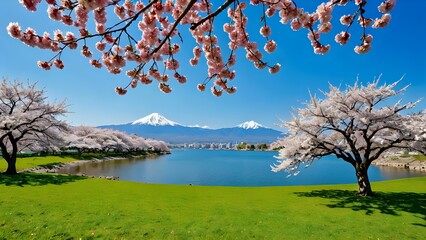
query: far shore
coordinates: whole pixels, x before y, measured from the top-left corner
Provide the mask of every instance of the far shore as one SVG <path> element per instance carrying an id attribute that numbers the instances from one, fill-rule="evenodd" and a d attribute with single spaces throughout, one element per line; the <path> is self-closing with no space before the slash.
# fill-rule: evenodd
<path id="1" fill-rule="evenodd" d="M 417 160 L 412 156 L 398 156 L 394 155 L 396 156 L 388 156 L 380 158 L 372 162 L 373 165 L 380 166 L 387 166 L 400 168 L 404 168 L 409 170 L 416 171 L 426 172 L 426 161 L 422 160 Z"/>
<path id="2" fill-rule="evenodd" d="M 153 153 L 146 155 L 136 155 L 121 157 L 112 157 L 110 156 L 85 160 L 77 160 L 69 162 L 58 163 L 50 165 L 44 166 L 38 166 L 33 168 L 25 169 L 18 172 L 43 173 L 59 173 L 59 171 L 66 168 L 70 168 L 74 167 L 88 163 L 95 162 L 109 161 L 118 160 L 133 159 L 138 158 L 142 158 L 159 155 L 170 154 L 170 152 L 159 153 Z M 118 180 L 118 176 L 92 176 L 84 175 L 84 174 L 81 176 L 93 177 L 104 178 L 112 180 Z"/>

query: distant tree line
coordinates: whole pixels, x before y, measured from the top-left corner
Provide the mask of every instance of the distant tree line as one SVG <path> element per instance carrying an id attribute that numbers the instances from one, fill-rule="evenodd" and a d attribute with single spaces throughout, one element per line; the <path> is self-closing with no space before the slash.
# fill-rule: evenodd
<path id="1" fill-rule="evenodd" d="M 269 145 L 265 143 L 261 143 L 254 145 L 256 144 L 249 144 L 245 142 L 239 143 L 236 147 L 237 150 L 250 150 L 248 151 L 260 150 L 262 151 L 267 150 L 269 149 Z"/>

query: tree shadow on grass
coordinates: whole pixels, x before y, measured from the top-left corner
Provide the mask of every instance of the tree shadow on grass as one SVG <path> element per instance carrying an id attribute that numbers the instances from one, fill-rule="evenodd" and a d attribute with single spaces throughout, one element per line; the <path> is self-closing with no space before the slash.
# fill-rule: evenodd
<path id="1" fill-rule="evenodd" d="M 51 184 L 59 185 L 80 180 L 88 178 L 83 176 L 69 175 L 48 174 L 30 173 L 20 173 L 18 174 L 12 175 L 0 174 L 0 185 L 3 184 L 7 186 L 11 186 L 11 185 L 24 187 L 25 186 L 40 186 L 44 185 Z"/>
<path id="2" fill-rule="evenodd" d="M 300 197 L 318 197 L 332 200 L 332 203 L 326 205 L 327 207 L 334 208 L 346 208 L 351 209 L 354 211 L 365 211 L 365 215 L 371 215 L 378 211 L 380 213 L 398 216 L 400 211 L 414 214 L 418 217 L 426 221 L 426 193 L 400 192 L 375 192 L 374 197 L 361 197 L 357 195 L 355 191 L 343 190 L 314 190 L 309 192 L 295 192 L 296 195 Z M 425 224 L 414 224 L 421 226 L 425 227 Z"/>

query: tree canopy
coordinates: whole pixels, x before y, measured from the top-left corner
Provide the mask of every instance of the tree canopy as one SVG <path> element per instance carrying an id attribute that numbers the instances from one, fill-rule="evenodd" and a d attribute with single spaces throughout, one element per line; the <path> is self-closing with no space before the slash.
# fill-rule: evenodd
<path id="1" fill-rule="evenodd" d="M 236 74 L 233 67 L 238 59 L 236 54 L 243 54 L 258 69 L 268 69 L 270 73 L 277 73 L 281 67 L 281 63 L 269 63 L 263 53 L 273 53 L 277 48 L 277 43 L 271 36 L 272 28 L 270 22 L 278 20 L 284 24 L 289 24 L 292 30 L 297 31 L 304 28 L 316 54 L 326 54 L 330 49 L 330 44 L 320 41 L 321 36 L 333 31 L 331 20 L 336 13 L 335 8 L 342 7 L 345 13 L 337 16 L 345 30 L 335 33 L 335 41 L 341 45 L 345 45 L 351 37 L 352 30 L 357 26 L 361 29 L 359 45 L 354 48 L 355 52 L 360 54 L 367 53 L 371 49 L 373 37 L 369 28 L 383 28 L 389 24 L 391 17 L 390 12 L 396 4 L 396 0 L 388 0 L 376 2 L 363 0 L 332 0 L 316 4 L 292 0 L 252 0 L 248 1 L 232 0 L 213 1 L 207 0 L 136 0 L 45 0 L 46 4 L 40 6 L 41 0 L 21 0 L 22 5 L 30 11 L 35 11 L 41 7 L 47 8 L 47 13 L 51 20 L 61 22 L 65 25 L 64 30 L 56 30 L 51 33 L 38 34 L 35 30 L 29 27 L 24 31 L 18 23 L 12 22 L 7 28 L 9 35 L 30 46 L 53 51 L 55 55 L 49 60 L 42 60 L 37 63 L 41 68 L 48 70 L 54 66 L 61 69 L 65 66 L 62 56 L 63 51 L 79 49 L 93 67 L 98 68 L 105 67 L 110 74 L 120 74 L 124 72 L 129 78 L 128 85 L 116 87 L 117 94 L 126 94 L 128 87 L 135 88 L 139 84 L 149 84 L 156 80 L 160 90 L 167 93 L 172 91 L 169 79 L 173 76 L 180 84 L 188 81 L 180 67 L 187 60 L 179 60 L 178 56 L 183 38 L 181 32 L 188 29 L 195 42 L 190 42 L 193 47 L 193 56 L 188 63 L 196 66 L 203 55 L 207 64 L 206 79 L 197 86 L 200 91 L 204 91 L 208 82 L 212 81 L 211 93 L 219 97 L 223 92 L 232 93 L 236 92 L 236 87 L 230 85 Z M 259 34 L 265 39 L 261 42 L 256 42 L 249 34 L 249 27 L 259 27 Z M 249 20 L 249 9 L 254 9 L 262 12 L 261 20 Z M 308 5 L 316 5 L 312 12 L 306 9 Z M 218 33 L 218 29 L 222 28 L 225 35 Z M 67 29 L 75 29 L 74 33 Z"/>
<path id="2" fill-rule="evenodd" d="M 66 128 L 66 123 L 57 118 L 67 113 L 65 101 L 57 103 L 47 103 L 44 90 L 39 90 L 35 88 L 36 84 L 27 84 L 17 81 L 10 83 L 4 78 L 0 85 L 0 145 L 2 156 L 8 162 L 8 166 L 6 173 L 12 174 L 16 173 L 15 163 L 18 151 L 25 149 L 38 148 L 49 144 L 50 140 L 59 138 L 58 134 L 59 130 Z"/>
<path id="3" fill-rule="evenodd" d="M 90 151 L 105 152 L 109 151 L 128 152 L 132 152 L 144 150 L 168 151 L 167 143 L 151 139 L 147 139 L 134 135 L 129 135 L 122 132 L 108 129 L 99 129 L 94 127 L 84 126 L 71 126 L 58 118 L 67 113 L 65 101 L 54 103 L 49 103 L 43 89 L 37 89 L 35 84 L 27 84 L 17 81 L 10 82 L 5 77 L 0 84 L 0 144 L 1 156 L 8 162 L 7 174 L 16 174 L 16 161 L 18 152 L 26 150 L 36 152 L 55 152 L 66 149 L 76 149 L 80 151 Z"/>
<path id="4" fill-rule="evenodd" d="M 390 106 L 391 99 L 405 91 L 406 87 L 399 90 L 395 90 L 397 83 L 379 86 L 379 79 L 364 86 L 358 82 L 344 90 L 329 84 L 330 92 L 322 92 L 325 98 L 321 99 L 312 94 L 310 101 L 305 103 L 303 108 L 297 109 L 292 121 L 284 121 L 282 125 L 288 129 L 289 135 L 277 141 L 273 146 L 282 148 L 279 153 L 279 164 L 272 167 L 273 171 L 286 171 L 294 175 L 298 174 L 300 165 L 308 166 L 315 160 L 328 155 L 333 155 L 349 163 L 355 168 L 359 186 L 359 194 L 364 195 L 371 195 L 372 193 L 368 177 L 367 171 L 371 163 L 378 158 L 385 152 L 392 149 L 412 149 L 426 154 L 426 129 L 424 123 L 426 111 L 416 114 L 402 115 L 403 111 L 413 108 L 417 104 L 412 102 L 404 104 L 400 101 Z"/>

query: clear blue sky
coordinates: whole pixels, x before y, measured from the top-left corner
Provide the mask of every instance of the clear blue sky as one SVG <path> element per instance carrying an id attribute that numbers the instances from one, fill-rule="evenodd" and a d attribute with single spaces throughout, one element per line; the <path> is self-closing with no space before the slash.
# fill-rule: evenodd
<path id="1" fill-rule="evenodd" d="M 372 51 L 365 55 L 358 55 L 353 52 L 354 46 L 359 43 L 360 30 L 357 25 L 349 44 L 342 47 L 334 42 L 334 35 L 344 28 L 336 23 L 333 30 L 322 42 L 332 44 L 331 52 L 324 56 L 315 55 L 306 36 L 306 29 L 295 33 L 286 25 L 280 24 L 276 18 L 267 20 L 272 27 L 272 36 L 278 44 L 278 50 L 265 58 L 269 63 L 281 62 L 282 68 L 279 74 L 271 75 L 265 70 L 257 70 L 248 63 L 241 54 L 236 66 L 237 76 L 233 83 L 238 89 L 236 94 L 232 95 L 225 94 L 221 97 L 215 97 L 208 91 L 199 93 L 195 86 L 206 78 L 205 62 L 200 61 L 199 67 L 192 68 L 186 63 L 192 53 L 184 52 L 180 54 L 182 73 L 186 73 L 189 81 L 183 86 L 172 80 L 173 93 L 165 94 L 159 91 L 156 84 L 131 89 L 126 96 L 119 96 L 113 91 L 116 85 L 126 85 L 128 78 L 123 75 L 113 76 L 107 73 L 105 68 L 98 70 L 90 66 L 87 59 L 81 56 L 79 51 L 66 51 L 63 55 L 65 69 L 45 71 L 36 66 L 37 60 L 48 60 L 54 55 L 50 51 L 30 48 L 7 35 L 6 28 L 9 22 L 19 22 L 24 29 L 30 25 L 39 33 L 50 32 L 63 26 L 49 21 L 43 4 L 39 12 L 32 13 L 27 11 L 15 0 L 3 1 L 0 10 L 0 51 L 3 55 L 0 59 L 0 75 L 13 79 L 27 80 L 31 82 L 38 81 L 40 87 L 45 87 L 50 100 L 66 98 L 71 112 L 66 118 L 73 125 L 96 125 L 125 123 L 133 121 L 153 112 L 157 112 L 176 122 L 187 125 L 200 124 L 214 128 L 234 126 L 246 121 L 253 120 L 267 126 L 277 128 L 273 125 L 279 122 L 278 118 L 288 119 L 293 106 L 298 106 L 309 98 L 308 89 L 315 93 L 320 89 L 326 89 L 329 82 L 335 85 L 353 84 L 357 77 L 364 83 L 372 81 L 374 77 L 382 74 L 382 83 L 395 81 L 405 74 L 401 86 L 412 84 L 402 98 L 407 102 L 426 97 L 426 34 L 423 15 L 426 8 L 426 1 L 399 1 L 392 13 L 391 24 L 386 28 L 378 30 L 368 29 L 374 35 Z M 258 38 L 263 45 L 264 41 L 258 37 L 258 24 L 260 8 L 250 12 L 250 36 L 254 39 Z M 190 45 L 189 52 L 193 46 L 193 39 L 184 35 L 184 45 Z M 426 109 L 426 98 L 414 110 Z M 376 6 L 371 6 L 375 18 L 377 15 Z M 299 0 L 298 4 L 302 6 L 306 0 Z M 217 33 L 222 32 L 220 24 Z M 340 16 L 332 20 L 337 21 Z"/>

